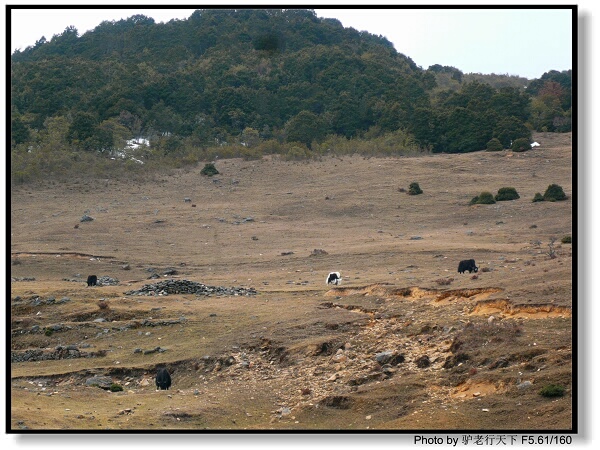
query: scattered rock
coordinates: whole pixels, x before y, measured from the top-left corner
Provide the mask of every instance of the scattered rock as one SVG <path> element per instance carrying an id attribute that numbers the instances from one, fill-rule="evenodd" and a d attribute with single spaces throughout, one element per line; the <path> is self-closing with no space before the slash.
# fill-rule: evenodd
<path id="1" fill-rule="evenodd" d="M 158 352 L 161 353 L 166 351 L 166 349 L 164 349 L 159 346 L 153 349 L 145 350 L 143 352 L 144 355 L 156 353 Z"/>
<path id="2" fill-rule="evenodd" d="M 517 388 L 520 390 L 526 389 L 531 387 L 533 384 L 532 382 L 527 380 L 527 381 L 522 382 L 517 385 Z"/>
<path id="3" fill-rule="evenodd" d="M 280 418 L 291 414 L 291 409 L 288 407 L 281 407 L 277 412 Z"/>
<path id="4" fill-rule="evenodd" d="M 390 376 L 390 377 L 397 372 L 397 369 L 396 369 L 391 366 L 386 364 L 382 368 L 382 372 L 388 376 Z"/>
<path id="5" fill-rule="evenodd" d="M 378 363 L 382 365 L 388 364 L 392 366 L 396 365 L 400 363 L 404 362 L 405 358 L 403 354 L 398 353 L 390 351 L 385 351 L 375 354 L 375 358 Z"/>
<path id="6" fill-rule="evenodd" d="M 426 368 L 430 366 L 431 364 L 431 362 L 428 356 L 426 355 L 424 355 L 420 357 L 415 361 L 417 367 L 420 368 Z"/>
<path id="7" fill-rule="evenodd" d="M 337 409 L 348 409 L 352 406 L 352 401 L 350 397 L 338 395 L 328 396 L 323 399 L 319 402 L 319 405 Z"/>
<path id="8" fill-rule="evenodd" d="M 506 367 L 509 365 L 509 361 L 508 360 L 504 358 L 500 358 L 494 362 L 489 366 L 489 369 L 492 370 L 497 368 L 501 368 Z"/>

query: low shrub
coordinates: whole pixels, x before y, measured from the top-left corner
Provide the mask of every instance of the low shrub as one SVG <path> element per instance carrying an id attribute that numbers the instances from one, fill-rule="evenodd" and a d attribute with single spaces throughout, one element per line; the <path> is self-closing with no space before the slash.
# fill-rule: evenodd
<path id="1" fill-rule="evenodd" d="M 532 202 L 539 202 L 544 201 L 544 198 L 541 193 L 536 193 L 533 198 Z"/>
<path id="2" fill-rule="evenodd" d="M 214 163 L 207 163 L 201 171 L 200 173 L 203 175 L 208 176 L 213 176 L 219 174 L 219 172 L 214 165 Z"/>
<path id="3" fill-rule="evenodd" d="M 547 189 L 543 196 L 544 201 L 559 201 L 564 200 L 567 198 L 562 187 L 556 184 L 550 184 Z"/>
<path id="4" fill-rule="evenodd" d="M 417 182 L 414 182 L 409 185 L 408 195 L 415 195 L 422 194 L 423 192 Z"/>
<path id="5" fill-rule="evenodd" d="M 513 200 L 521 198 L 520 197 L 515 188 L 509 187 L 502 187 L 504 188 L 500 188 L 495 198 L 496 201 L 508 201 Z"/>
<path id="6" fill-rule="evenodd" d="M 572 237 L 570 235 L 566 235 L 568 236 L 564 236 L 561 240 L 561 243 L 566 244 L 571 244 L 572 242 Z"/>
<path id="7" fill-rule="evenodd" d="M 288 148 L 287 152 L 282 155 L 282 158 L 287 161 L 305 161 L 309 160 L 315 156 L 305 145 L 299 144 L 297 145 L 292 145 Z"/>
<path id="8" fill-rule="evenodd" d="M 497 138 L 493 138 L 487 143 L 486 150 L 489 151 L 499 151 L 503 150 L 503 146 L 501 142 Z"/>
<path id="9" fill-rule="evenodd" d="M 531 145 L 529 139 L 525 138 L 519 138 L 512 142 L 512 144 L 511 149 L 516 152 L 523 152 L 531 149 Z"/>
<path id="10" fill-rule="evenodd" d="M 477 204 L 492 204 L 496 203 L 494 196 L 489 192 L 485 191 L 480 194 L 480 195 L 475 197 L 470 201 L 470 205 Z"/>
<path id="11" fill-rule="evenodd" d="M 565 391 L 564 387 L 563 387 L 559 385 L 549 384 L 551 385 L 547 385 L 540 389 L 539 394 L 544 397 L 559 397 L 563 396 Z"/>
<path id="12" fill-rule="evenodd" d="M 111 384 L 110 389 L 111 392 L 116 392 L 123 391 L 123 387 L 120 385 L 116 383 L 112 383 L 114 384 Z"/>

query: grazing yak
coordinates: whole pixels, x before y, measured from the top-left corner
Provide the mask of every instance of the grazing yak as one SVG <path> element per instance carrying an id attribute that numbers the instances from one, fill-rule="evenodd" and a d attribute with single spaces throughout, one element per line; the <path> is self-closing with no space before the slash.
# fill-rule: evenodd
<path id="1" fill-rule="evenodd" d="M 326 279 L 326 283 L 327 285 L 332 284 L 339 285 L 341 282 L 341 277 L 340 272 L 333 272 L 329 273 Z"/>
<path id="2" fill-rule="evenodd" d="M 468 260 L 464 260 L 460 261 L 458 268 L 458 272 L 462 274 L 463 273 L 467 271 L 470 273 L 473 272 L 478 272 L 478 267 L 477 267 L 474 259 L 470 259 Z"/>
<path id="3" fill-rule="evenodd" d="M 97 276 L 95 275 L 89 275 L 87 279 L 87 286 L 93 286 L 97 285 Z"/>
<path id="4" fill-rule="evenodd" d="M 171 378 L 169 373 L 166 368 L 160 368 L 157 373 L 156 378 L 156 382 L 157 390 L 168 390 L 171 385 Z"/>

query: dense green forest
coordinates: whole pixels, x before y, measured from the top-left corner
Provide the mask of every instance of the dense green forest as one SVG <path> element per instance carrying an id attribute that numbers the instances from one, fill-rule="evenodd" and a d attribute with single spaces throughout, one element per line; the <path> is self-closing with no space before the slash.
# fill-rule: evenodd
<path id="1" fill-rule="evenodd" d="M 468 152 L 482 150 L 495 138 L 506 149 L 516 138 L 530 138 L 532 130 L 565 132 L 571 130 L 571 71 L 560 72 L 551 70 L 535 81 L 508 75 L 464 74 L 455 67 L 435 65 L 423 70 L 407 56 L 397 52 L 386 38 L 344 27 L 338 20 L 318 18 L 313 10 L 241 9 L 208 9 L 195 11 L 188 19 L 159 23 L 142 15 L 104 23 L 81 36 L 74 27 L 11 55 L 11 167 L 14 181 L 23 182 L 49 173 L 64 173 L 94 163 L 101 173 L 106 161 L 124 160 L 127 164 L 182 166 L 217 156 L 255 158 L 274 153 L 295 160 L 329 154 L 361 153 L 379 155 L 421 152 Z M 145 138 L 151 145 L 125 150 L 128 139 Z"/>

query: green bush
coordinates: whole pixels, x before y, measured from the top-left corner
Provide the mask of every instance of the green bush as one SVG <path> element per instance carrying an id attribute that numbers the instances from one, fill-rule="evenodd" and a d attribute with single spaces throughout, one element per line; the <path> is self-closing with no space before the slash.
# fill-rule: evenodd
<path id="1" fill-rule="evenodd" d="M 52 336 L 53 332 L 54 331 L 50 328 L 46 328 L 44 332 L 45 336 Z"/>
<path id="2" fill-rule="evenodd" d="M 480 195 L 473 198 L 470 202 L 471 205 L 476 204 L 492 204 L 496 203 L 494 196 L 489 192 L 485 191 L 480 194 Z"/>
<path id="3" fill-rule="evenodd" d="M 219 174 L 219 172 L 214 165 L 214 163 L 207 163 L 201 171 L 201 174 L 207 176 L 211 176 Z"/>
<path id="4" fill-rule="evenodd" d="M 539 202 L 544 201 L 544 198 L 541 193 L 536 193 L 533 198 L 532 202 Z"/>
<path id="5" fill-rule="evenodd" d="M 559 201 L 564 200 L 567 198 L 562 187 L 556 184 L 551 184 L 547 189 L 542 198 L 546 201 Z"/>
<path id="6" fill-rule="evenodd" d="M 539 394 L 544 397 L 559 397 L 563 396 L 565 391 L 564 387 L 557 385 L 552 384 L 544 386 L 541 390 L 540 388 Z"/>
<path id="7" fill-rule="evenodd" d="M 487 144 L 486 150 L 489 151 L 499 151 L 503 150 L 503 146 L 501 142 L 496 138 L 492 138 Z"/>
<path id="8" fill-rule="evenodd" d="M 113 392 L 123 391 L 123 387 L 120 385 L 116 383 L 112 383 L 110 387 L 110 391 Z"/>
<path id="9" fill-rule="evenodd" d="M 314 155 L 308 148 L 302 144 L 294 143 L 298 145 L 293 145 L 288 149 L 286 153 L 282 155 L 283 159 L 287 161 L 305 161 L 311 159 Z"/>
<path id="10" fill-rule="evenodd" d="M 525 138 L 519 138 L 515 140 L 514 140 L 512 144 L 511 149 L 516 152 L 523 152 L 531 149 L 531 145 L 529 139 Z"/>
<path id="11" fill-rule="evenodd" d="M 415 195 L 422 194 L 423 192 L 417 182 L 414 182 L 409 185 L 408 195 Z"/>
<path id="12" fill-rule="evenodd" d="M 506 201 L 513 200 L 521 198 L 520 197 L 515 188 L 509 187 L 502 187 L 504 188 L 500 188 L 495 198 L 496 201 Z"/>
<path id="13" fill-rule="evenodd" d="M 568 236 L 564 236 L 561 240 L 561 243 L 566 244 L 571 244 L 572 242 L 572 237 L 570 235 L 566 235 Z"/>

